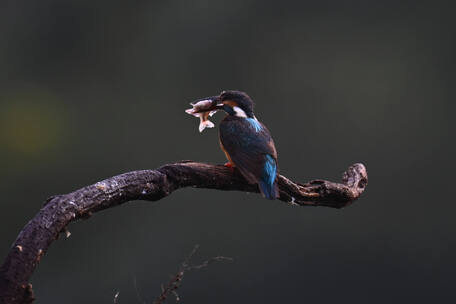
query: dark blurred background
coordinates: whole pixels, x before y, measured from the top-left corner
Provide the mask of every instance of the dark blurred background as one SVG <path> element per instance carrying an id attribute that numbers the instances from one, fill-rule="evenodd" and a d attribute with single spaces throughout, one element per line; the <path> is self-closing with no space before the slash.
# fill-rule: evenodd
<path id="1" fill-rule="evenodd" d="M 110 176 L 131 170 L 152 168 L 183 159 L 220 163 L 225 161 L 215 128 L 198 134 L 198 120 L 184 113 L 191 100 L 216 94 L 225 88 L 247 91 L 256 101 L 256 116 L 270 128 L 278 148 L 281 173 L 302 183 L 314 178 L 339 180 L 343 171 L 354 162 L 363 162 L 369 170 L 369 186 L 359 201 L 346 209 L 300 208 L 238 192 L 183 189 L 158 202 L 136 202 L 98 213 L 89 220 L 70 225 L 71 237 L 54 243 L 31 278 L 39 303 L 112 303 L 115 292 L 120 292 L 119 303 L 138 303 L 134 282 L 142 299 L 151 299 L 160 293 L 160 284 L 166 282 L 196 243 L 202 245 L 193 262 L 197 263 L 215 255 L 233 256 L 235 262 L 214 264 L 205 269 L 187 274 L 179 292 L 184 303 L 447 303 L 454 301 L 455 210 L 453 189 L 455 144 L 451 119 L 454 112 L 454 74 L 456 21 L 450 2 L 428 1 L 281 1 L 274 4 L 263 1 L 0 1 L 0 235 L 0 259 L 4 258 L 21 228 L 37 213 L 47 196 L 68 192 Z M 217 114 L 214 121 L 218 123 L 224 114 Z"/>

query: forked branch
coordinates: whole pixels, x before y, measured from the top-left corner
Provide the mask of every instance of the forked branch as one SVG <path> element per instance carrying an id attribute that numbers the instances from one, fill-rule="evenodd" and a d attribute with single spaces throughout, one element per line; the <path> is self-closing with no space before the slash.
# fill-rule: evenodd
<path id="1" fill-rule="evenodd" d="M 49 199 L 34 218 L 22 229 L 0 270 L 0 303 L 31 303 L 34 299 L 32 288 L 29 280 L 42 257 L 46 252 L 53 241 L 57 239 L 62 232 L 67 232 L 66 228 L 69 223 L 76 220 L 90 217 L 93 213 L 134 200 L 156 201 L 167 196 L 175 190 L 186 187 L 206 188 L 222 190 L 232 190 L 259 193 L 258 187 L 247 183 L 237 170 L 218 165 L 214 165 L 189 161 L 165 165 L 155 170 L 144 170 L 131 172 L 112 177 L 80 189 L 68 194 L 54 196 Z M 361 195 L 367 184 L 367 171 L 363 164 L 354 164 L 343 174 L 342 183 L 337 183 L 321 180 L 315 180 L 305 184 L 296 183 L 283 176 L 279 177 L 279 200 L 292 204 L 303 206 L 323 206 L 337 208 L 341 208 L 349 205 Z"/>

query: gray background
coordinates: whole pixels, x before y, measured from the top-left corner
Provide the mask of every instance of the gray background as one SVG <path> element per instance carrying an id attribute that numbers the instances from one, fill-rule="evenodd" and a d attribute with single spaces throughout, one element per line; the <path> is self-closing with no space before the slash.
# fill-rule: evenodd
<path id="1" fill-rule="evenodd" d="M 206 190 L 184 189 L 157 203 L 135 202 L 95 214 L 90 220 L 70 225 L 71 237 L 54 243 L 31 278 L 39 303 L 112 303 L 115 292 L 120 291 L 119 303 L 138 303 L 133 283 L 135 277 L 141 297 L 152 299 L 196 243 L 202 247 L 193 261 L 197 262 L 218 254 L 235 258 L 233 263 L 220 263 L 186 275 L 180 292 L 183 303 L 448 303 L 454 301 L 455 247 L 454 197 L 451 187 L 454 176 L 454 129 L 450 121 L 454 112 L 454 79 L 455 29 L 454 12 L 448 3 L 408 1 L 310 1 L 267 3 L 263 1 L 123 1 L 17 1 L 0 1 L 0 205 L 0 259 L 4 257 L 21 228 L 36 213 L 47 196 L 67 192 L 126 171 L 149 168 L 184 159 L 220 163 L 226 160 L 219 149 L 216 129 L 198 133 L 198 121 L 183 112 L 191 100 L 219 93 L 222 89 L 238 89 L 248 92 L 256 102 L 256 116 L 270 128 L 278 148 L 281 173 L 302 183 L 316 177 L 339 181 L 342 172 L 353 162 L 363 162 L 369 170 L 369 186 L 359 201 L 344 210 L 292 207 L 251 194 Z M 216 124 L 224 115 L 217 114 Z"/>

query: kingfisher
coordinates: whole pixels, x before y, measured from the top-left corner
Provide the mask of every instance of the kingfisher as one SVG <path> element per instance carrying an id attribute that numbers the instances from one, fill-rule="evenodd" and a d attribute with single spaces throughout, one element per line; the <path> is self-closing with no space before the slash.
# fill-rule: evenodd
<path id="1" fill-rule="evenodd" d="M 273 200 L 279 196 L 279 193 L 277 184 L 279 172 L 277 160 L 277 153 L 274 142 L 270 133 L 266 126 L 257 119 L 254 114 L 254 101 L 244 92 L 231 90 L 229 91 L 223 91 L 220 95 L 205 98 L 203 103 L 199 100 L 200 105 L 205 103 L 211 105 L 203 111 L 205 113 L 223 110 L 227 115 L 221 122 L 219 126 L 219 143 L 228 160 L 225 166 L 230 167 L 237 168 L 243 176 L 249 183 L 258 185 L 261 193 L 265 198 Z M 200 118 L 203 114 L 201 110 L 197 110 L 194 103 L 195 111 L 193 115 L 199 115 L 195 112 L 200 112 Z"/>

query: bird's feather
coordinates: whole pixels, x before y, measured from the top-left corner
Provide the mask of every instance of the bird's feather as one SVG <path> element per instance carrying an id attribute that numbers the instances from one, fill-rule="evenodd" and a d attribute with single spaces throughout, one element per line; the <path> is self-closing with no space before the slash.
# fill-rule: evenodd
<path id="1" fill-rule="evenodd" d="M 277 153 L 271 136 L 268 130 L 264 125 L 257 121 L 254 124 L 246 119 L 232 116 L 228 116 L 220 123 L 220 142 L 227 154 L 228 153 L 231 160 L 240 171 L 250 184 L 258 184 L 264 196 L 271 199 L 276 198 L 278 194 L 276 178 L 278 174 L 277 159 Z"/>
<path id="2" fill-rule="evenodd" d="M 271 155 L 267 154 L 265 158 L 265 162 L 264 166 L 263 173 L 258 182 L 261 191 L 265 196 L 265 197 L 269 199 L 273 199 L 278 196 L 278 192 L 277 183 L 275 183 L 276 178 L 277 174 L 277 166 L 276 161 Z"/>

